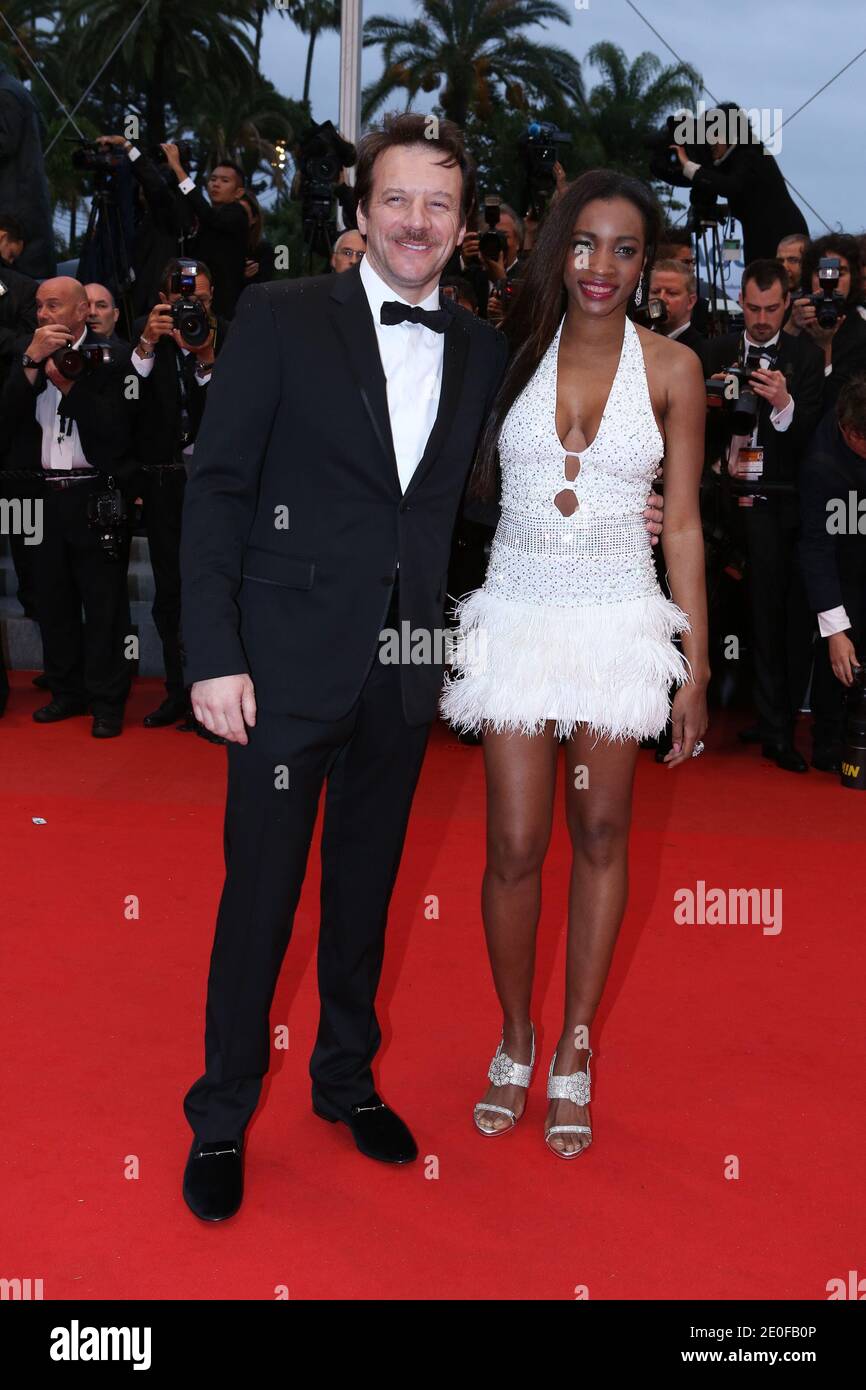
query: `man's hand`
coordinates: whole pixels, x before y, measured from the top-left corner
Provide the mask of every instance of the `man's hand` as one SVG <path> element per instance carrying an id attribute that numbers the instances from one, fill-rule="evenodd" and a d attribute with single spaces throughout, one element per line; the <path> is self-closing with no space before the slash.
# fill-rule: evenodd
<path id="1" fill-rule="evenodd" d="M 478 246 L 480 237 L 480 233 L 467 231 L 460 248 L 461 256 L 465 262 L 477 262 L 480 260 Z"/>
<path id="2" fill-rule="evenodd" d="M 787 386 L 784 374 L 777 370 L 768 370 L 757 368 L 750 373 L 750 381 L 756 394 L 768 401 L 775 410 L 780 411 L 786 407 L 791 399 Z"/>
<path id="3" fill-rule="evenodd" d="M 55 351 L 70 344 L 74 339 L 73 332 L 63 324 L 48 324 L 36 329 L 30 343 L 26 349 L 26 353 L 35 361 L 43 361 Z"/>
<path id="4" fill-rule="evenodd" d="M 45 374 L 49 381 L 57 387 L 65 397 L 71 388 L 75 383 L 73 379 L 68 378 L 61 373 L 52 359 L 49 358 L 46 362 L 45 369 Z"/>
<path id="5" fill-rule="evenodd" d="M 259 271 L 259 262 L 249 258 L 245 259 L 244 272 L 245 278 L 253 278 Z"/>
<path id="6" fill-rule="evenodd" d="M 163 336 L 173 336 L 177 340 L 172 318 L 172 305 L 163 303 L 157 303 L 150 312 L 139 339 L 152 345 Z"/>
<path id="7" fill-rule="evenodd" d="M 210 732 L 221 736 L 228 741 L 245 745 L 249 742 L 245 725 L 252 727 L 256 721 L 256 707 L 253 682 L 248 673 L 203 680 L 193 683 L 190 696 L 193 712 L 197 720 Z"/>
<path id="8" fill-rule="evenodd" d="M 179 182 L 183 181 L 187 175 L 180 162 L 178 145 L 176 143 L 167 142 L 161 143 L 160 147 L 166 156 L 166 160 L 169 166 L 175 174 Z"/>
<path id="9" fill-rule="evenodd" d="M 798 329 L 806 332 L 815 340 L 818 345 L 826 349 L 832 342 L 835 336 L 845 319 L 845 312 L 841 311 L 835 327 L 825 329 L 821 328 L 817 321 L 817 312 L 815 307 L 810 301 L 808 297 L 802 297 L 795 300 L 792 309 L 791 320 Z"/>
<path id="10" fill-rule="evenodd" d="M 112 135 L 101 135 L 96 138 L 96 143 L 108 146 L 119 146 L 125 148 L 131 144 L 123 135 L 116 134 Z"/>
<path id="11" fill-rule="evenodd" d="M 652 546 L 657 545 L 663 529 L 663 519 L 664 499 L 661 494 L 651 490 L 648 497 L 646 507 L 643 513 L 647 531 L 649 532 Z M 656 476 L 660 477 L 662 473 L 661 466 L 657 471 Z"/>
<path id="12" fill-rule="evenodd" d="M 501 297 L 498 291 L 494 290 L 489 294 L 487 304 L 487 319 L 494 326 L 499 327 L 504 317 L 504 309 Z"/>
<path id="13" fill-rule="evenodd" d="M 829 657 L 834 674 L 843 685 L 850 687 L 853 683 L 855 669 L 860 665 L 855 648 L 847 632 L 843 631 L 832 635 L 828 639 Z"/>

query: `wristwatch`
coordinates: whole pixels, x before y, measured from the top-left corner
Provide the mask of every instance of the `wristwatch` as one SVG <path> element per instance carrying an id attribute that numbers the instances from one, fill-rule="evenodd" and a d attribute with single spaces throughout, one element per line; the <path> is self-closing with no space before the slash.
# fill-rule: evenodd
<path id="1" fill-rule="evenodd" d="M 22 367 L 26 369 L 37 368 L 40 364 L 38 361 L 29 356 L 25 351 L 22 355 L 21 360 Z"/>

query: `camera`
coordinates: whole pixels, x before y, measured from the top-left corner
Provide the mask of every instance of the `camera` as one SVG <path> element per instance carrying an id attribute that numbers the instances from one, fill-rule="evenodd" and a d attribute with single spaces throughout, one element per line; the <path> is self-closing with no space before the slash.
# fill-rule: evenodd
<path id="1" fill-rule="evenodd" d="M 115 147 L 76 137 L 68 137 L 79 146 L 72 152 L 71 163 L 77 170 L 95 173 L 101 175 L 109 175 L 117 171 L 124 162 L 125 156 L 122 151 L 118 152 Z"/>
<path id="2" fill-rule="evenodd" d="M 88 524 L 99 531 L 98 542 L 101 549 L 108 559 L 117 560 L 120 556 L 120 547 L 128 517 L 122 494 L 115 484 L 115 479 L 109 475 L 107 482 L 108 490 L 94 495 L 88 499 L 87 510 Z"/>
<path id="3" fill-rule="evenodd" d="M 555 187 L 554 165 L 559 161 L 561 147 L 572 144 L 571 134 L 561 131 L 554 123 L 532 121 L 518 139 L 523 161 L 527 193 L 526 204 L 533 216 L 540 217 L 544 212 Z"/>
<path id="4" fill-rule="evenodd" d="M 478 245 L 479 253 L 483 258 L 494 261 L 507 254 L 507 238 L 503 232 L 496 230 L 500 217 L 501 198 L 497 196 L 487 196 L 484 203 L 484 216 L 488 230 L 480 235 Z"/>
<path id="5" fill-rule="evenodd" d="M 840 274 L 840 261 L 838 257 L 823 257 L 819 259 L 818 274 L 820 289 L 809 296 L 809 303 L 816 308 L 816 321 L 822 329 L 834 329 L 845 313 L 845 297 L 838 289 Z"/>
<path id="6" fill-rule="evenodd" d="M 709 405 L 717 404 L 725 411 L 730 410 L 731 425 L 733 434 L 751 436 L 757 423 L 761 399 L 750 386 L 751 375 L 755 369 L 773 370 L 776 359 L 776 350 L 750 348 L 745 361 L 726 369 L 724 381 L 707 379 L 705 383 Z"/>
<path id="7" fill-rule="evenodd" d="M 110 363 L 113 359 L 112 347 L 107 343 L 87 343 L 78 348 L 68 346 L 57 349 L 51 354 L 51 358 L 60 373 L 67 379 L 76 380 L 85 375 L 89 375 L 101 365 Z"/>
<path id="8" fill-rule="evenodd" d="M 182 297 L 171 304 L 171 313 L 173 325 L 189 348 L 201 347 L 206 343 L 211 331 L 211 322 L 206 310 L 194 297 L 198 267 L 195 261 L 182 261 L 178 269 L 172 274 L 169 287 L 169 293 L 178 294 Z"/>
<path id="9" fill-rule="evenodd" d="M 645 326 L 653 327 L 667 322 L 669 316 L 666 305 L 662 300 L 655 298 L 650 298 L 645 306 L 634 310 L 632 316 L 634 321 Z"/>

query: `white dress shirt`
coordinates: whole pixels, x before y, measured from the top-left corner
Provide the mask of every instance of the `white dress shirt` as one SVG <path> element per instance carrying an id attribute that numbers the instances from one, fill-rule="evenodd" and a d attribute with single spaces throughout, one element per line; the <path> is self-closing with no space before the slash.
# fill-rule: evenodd
<path id="1" fill-rule="evenodd" d="M 381 361 L 386 380 L 388 409 L 401 489 L 405 492 L 423 454 L 438 411 L 444 352 L 444 335 L 423 325 L 406 322 L 390 325 L 380 323 L 380 308 L 386 300 L 410 303 L 381 279 L 365 255 L 360 265 L 360 275 L 373 317 Z M 439 291 L 437 286 L 418 306 L 434 310 L 439 308 Z"/>
<path id="2" fill-rule="evenodd" d="M 69 417 L 63 422 L 57 413 L 63 398 L 62 392 L 46 377 L 45 388 L 36 398 L 35 414 L 42 431 L 41 467 L 46 470 L 57 470 L 88 469 L 92 466 L 83 454 L 77 423 Z M 78 349 L 86 339 L 86 327 L 72 346 Z"/>

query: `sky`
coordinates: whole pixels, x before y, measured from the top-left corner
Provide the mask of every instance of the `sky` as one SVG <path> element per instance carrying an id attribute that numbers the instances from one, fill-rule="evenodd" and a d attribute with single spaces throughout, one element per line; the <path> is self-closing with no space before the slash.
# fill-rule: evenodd
<path id="1" fill-rule="evenodd" d="M 862 0 L 832 0 L 822 8 L 809 0 L 789 0 L 775 7 L 751 0 L 609 0 L 564 0 L 572 21 L 527 30 L 534 41 L 564 48 L 582 63 L 587 90 L 599 79 L 584 57 L 590 46 L 605 39 L 622 47 L 630 61 L 646 50 L 654 53 L 666 64 L 682 59 L 696 67 L 708 89 L 703 95 L 708 107 L 715 100 L 735 100 L 744 108 L 767 108 L 771 131 L 778 123 L 773 113 L 779 108 L 786 123 L 775 138 L 782 143 L 776 158 L 813 235 L 840 228 L 855 233 L 866 230 L 866 123 L 863 98 L 866 91 L 866 53 L 797 115 L 793 114 L 866 46 L 866 9 Z M 287 18 L 273 12 L 268 17 L 263 37 L 262 67 L 267 77 L 286 95 L 301 97 L 308 41 Z M 314 119 L 338 122 L 339 34 L 319 35 L 315 49 L 311 91 Z M 367 0 L 363 13 L 410 20 L 420 12 L 412 0 Z M 365 49 L 362 58 L 362 85 L 372 81 L 381 69 L 381 50 Z M 436 98 L 420 95 L 414 109 L 429 110 Z"/>

